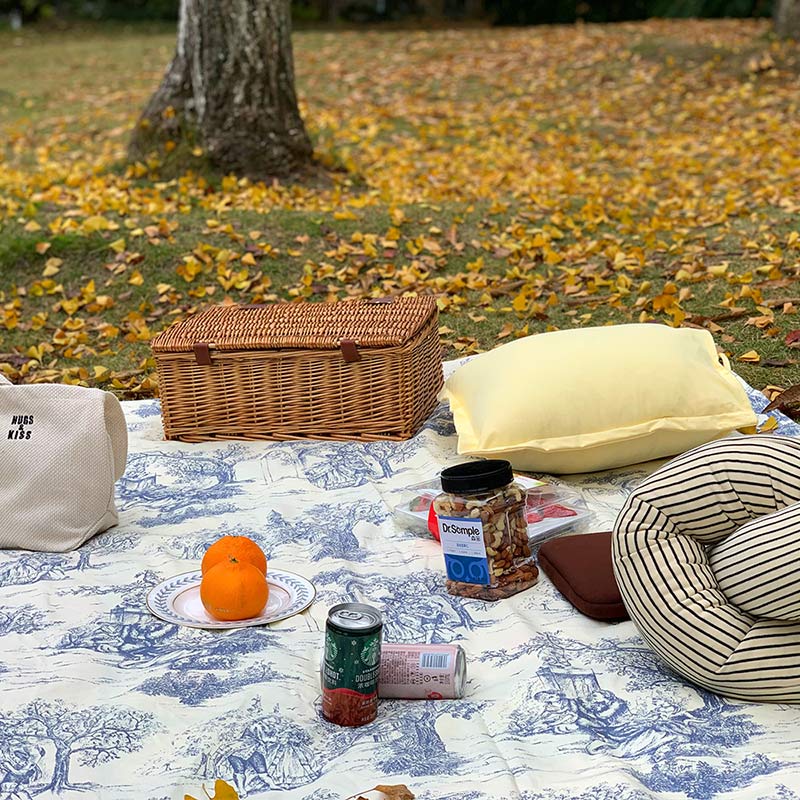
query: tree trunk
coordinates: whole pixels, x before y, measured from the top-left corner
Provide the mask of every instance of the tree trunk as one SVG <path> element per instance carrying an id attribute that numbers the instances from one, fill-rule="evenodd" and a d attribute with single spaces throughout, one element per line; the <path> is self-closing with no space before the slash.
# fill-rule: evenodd
<path id="1" fill-rule="evenodd" d="M 319 15 L 320 21 L 327 22 L 335 22 L 338 20 L 340 13 L 340 0 L 322 0 L 318 3 Z"/>
<path id="2" fill-rule="evenodd" d="M 464 17 L 467 19 L 478 19 L 484 15 L 484 4 L 483 0 L 464 0 Z"/>
<path id="3" fill-rule="evenodd" d="M 794 38 L 800 40 L 800 0 L 775 0 L 774 22 L 776 34 L 781 37 Z"/>
<path id="4" fill-rule="evenodd" d="M 260 179 L 288 174 L 311 160 L 312 148 L 299 113 L 294 85 L 294 72 L 290 31 L 290 0 L 181 0 L 176 52 L 160 86 L 144 110 L 131 140 L 130 157 L 139 160 L 153 151 L 187 153 L 199 145 L 212 165 L 221 170 Z"/>
<path id="5" fill-rule="evenodd" d="M 69 784 L 69 765 L 71 754 L 69 747 L 65 747 L 56 742 L 55 760 L 53 776 L 49 787 L 52 792 L 59 793 Z"/>
<path id="6" fill-rule="evenodd" d="M 420 0 L 419 5 L 421 7 L 423 15 L 426 17 L 434 19 L 441 19 L 445 16 L 446 4 L 446 0 Z"/>

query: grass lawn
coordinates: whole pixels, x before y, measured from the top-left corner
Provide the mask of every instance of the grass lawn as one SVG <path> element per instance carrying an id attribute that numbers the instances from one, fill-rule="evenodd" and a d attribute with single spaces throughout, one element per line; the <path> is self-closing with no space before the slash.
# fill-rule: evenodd
<path id="1" fill-rule="evenodd" d="M 136 398 L 157 392 L 147 341 L 176 317 L 214 301 L 248 302 L 303 297 L 319 300 L 410 291 L 436 293 L 447 356 L 482 351 L 516 336 L 567 327 L 650 320 L 709 328 L 741 374 L 755 386 L 800 384 L 800 353 L 784 342 L 800 325 L 800 119 L 798 108 L 799 49 L 772 39 L 765 21 L 658 21 L 622 25 L 486 30 L 301 32 L 294 36 L 300 104 L 321 163 L 330 170 L 330 181 L 309 185 L 257 184 L 202 172 L 167 181 L 158 172 L 167 152 L 132 166 L 124 161 L 128 132 L 171 56 L 174 34 L 164 30 L 93 28 L 68 32 L 0 31 L 0 369 L 16 380 L 83 382 Z"/>

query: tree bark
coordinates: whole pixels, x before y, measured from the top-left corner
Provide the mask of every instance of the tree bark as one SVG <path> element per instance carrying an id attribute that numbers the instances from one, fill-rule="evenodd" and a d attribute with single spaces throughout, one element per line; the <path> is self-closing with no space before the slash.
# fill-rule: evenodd
<path id="1" fill-rule="evenodd" d="M 421 8 L 424 16 L 434 19 L 441 19 L 445 16 L 446 0 L 420 0 L 419 5 Z"/>
<path id="2" fill-rule="evenodd" d="M 340 13 L 340 0 L 321 0 L 318 4 L 319 14 L 320 20 L 324 22 L 335 22 L 338 20 Z"/>
<path id="3" fill-rule="evenodd" d="M 69 784 L 69 765 L 71 754 L 70 748 L 55 740 L 56 751 L 55 756 L 54 773 L 49 787 L 54 793 L 59 793 Z"/>
<path id="4" fill-rule="evenodd" d="M 800 39 L 800 0 L 775 0 L 774 22 L 776 34 L 781 37 Z"/>
<path id="5" fill-rule="evenodd" d="M 129 155 L 139 160 L 155 150 L 190 151 L 198 145 L 215 168 L 258 179 L 289 174 L 312 160 L 312 148 L 297 106 L 294 82 L 289 0 L 181 0 L 176 52 L 160 86 L 147 105 L 132 136 Z"/>
<path id="6" fill-rule="evenodd" d="M 483 0 L 464 0 L 464 17 L 467 19 L 477 19 L 483 16 L 485 11 Z"/>

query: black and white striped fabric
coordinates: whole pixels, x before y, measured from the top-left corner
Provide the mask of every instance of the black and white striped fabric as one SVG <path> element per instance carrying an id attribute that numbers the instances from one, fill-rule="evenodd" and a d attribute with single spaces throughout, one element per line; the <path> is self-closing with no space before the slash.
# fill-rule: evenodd
<path id="1" fill-rule="evenodd" d="M 800 504 L 800 444 L 798 440 L 774 436 L 751 436 L 722 439 L 689 451 L 655 472 L 632 492 L 616 521 L 612 547 L 615 573 L 626 608 L 645 640 L 676 672 L 704 688 L 729 697 L 754 701 L 800 703 Z"/>

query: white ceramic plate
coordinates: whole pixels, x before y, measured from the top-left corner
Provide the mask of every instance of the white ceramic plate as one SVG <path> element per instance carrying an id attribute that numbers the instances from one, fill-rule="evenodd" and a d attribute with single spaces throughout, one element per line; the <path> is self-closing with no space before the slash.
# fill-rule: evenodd
<path id="1" fill-rule="evenodd" d="M 300 575 L 270 567 L 267 576 L 270 591 L 267 605 L 259 616 L 239 621 L 218 621 L 207 613 L 200 599 L 200 583 L 202 575 L 199 570 L 181 574 L 166 579 L 149 591 L 145 602 L 151 613 L 163 620 L 187 627 L 218 630 L 240 628 L 267 624 L 283 620 L 303 611 L 311 605 L 315 596 L 315 589 L 312 583 Z"/>

